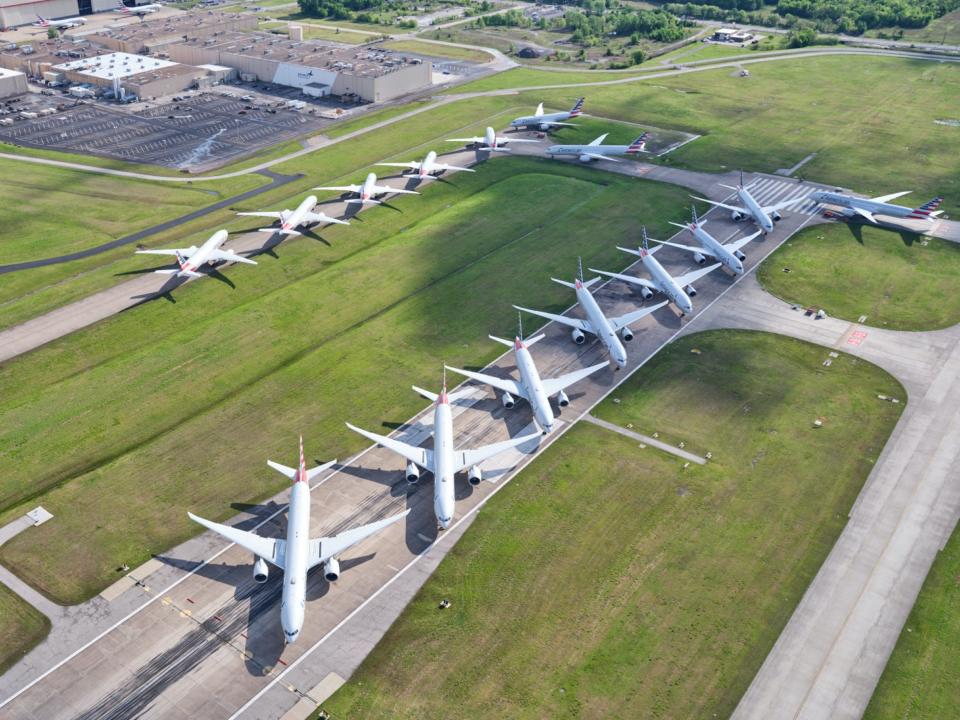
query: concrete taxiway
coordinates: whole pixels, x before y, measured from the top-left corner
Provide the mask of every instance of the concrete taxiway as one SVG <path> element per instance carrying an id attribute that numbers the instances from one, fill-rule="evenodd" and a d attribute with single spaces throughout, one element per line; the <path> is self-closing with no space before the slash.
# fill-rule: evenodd
<path id="1" fill-rule="evenodd" d="M 306 625 L 296 645 L 283 648 L 278 620 L 279 586 L 276 572 L 264 586 L 256 586 L 251 577 L 251 559 L 245 551 L 202 536 L 159 558 L 158 569 L 118 595 L 113 623 L 78 647 L 52 648 L 48 640 L 0 680 L 1 710 L 9 718 L 106 718 L 111 717 L 302 718 L 351 672 L 390 624 L 482 504 L 532 459 L 531 448 L 506 453 L 485 464 L 485 476 L 499 479 L 474 489 L 458 478 L 457 525 L 437 539 L 429 474 L 411 488 L 403 478 L 403 460 L 374 446 L 321 480 L 313 496 L 313 534 L 335 532 L 409 507 L 412 511 L 405 526 L 392 527 L 345 555 L 341 580 L 331 586 L 317 573 L 310 579 Z M 548 445 L 698 316 L 681 317 L 666 307 L 636 325 L 636 338 L 629 344 L 630 362 L 626 371 L 603 371 L 575 387 L 559 429 L 540 441 L 539 449 Z M 456 408 L 455 428 L 458 446 L 482 444 L 529 432 L 532 423 L 526 404 L 507 412 L 490 392 L 478 387 L 470 400 Z M 574 346 L 566 329 L 549 324 L 546 338 L 532 350 L 543 375 L 563 373 L 604 359 L 598 343 Z M 802 226 L 817 220 L 816 214 L 787 214 L 772 235 L 747 247 L 749 268 Z M 619 282 L 610 282 L 596 290 L 600 305 L 612 314 L 625 313 L 642 304 L 641 297 Z M 697 283 L 696 312 L 714 303 L 735 312 L 726 299 L 717 302 L 733 285 L 735 279 L 718 271 Z M 429 408 L 396 432 L 407 441 L 420 442 L 429 430 Z M 710 215 L 714 231 L 722 240 L 751 228 L 716 212 Z M 691 269 L 687 254 L 667 248 L 658 256 L 671 273 Z M 274 516 L 258 531 L 272 535 L 282 535 L 284 493 L 273 501 Z M 508 353 L 495 363 L 500 372 L 509 371 L 513 360 Z M 246 528 L 259 521 L 265 511 L 238 519 Z M 816 188 L 791 182 L 789 192 L 807 193 Z"/>

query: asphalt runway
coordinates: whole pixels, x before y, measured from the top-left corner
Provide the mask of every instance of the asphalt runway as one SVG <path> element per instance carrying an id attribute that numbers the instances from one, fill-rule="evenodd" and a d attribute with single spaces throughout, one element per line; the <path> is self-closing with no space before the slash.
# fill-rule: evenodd
<path id="1" fill-rule="evenodd" d="M 414 487 L 403 479 L 404 460 L 374 446 L 321 480 L 313 496 L 312 533 L 323 534 L 411 508 L 407 523 L 392 527 L 345 554 L 343 577 L 332 587 L 316 572 L 310 580 L 306 625 L 296 645 L 284 649 L 280 633 L 275 580 L 254 588 L 249 554 L 229 545 L 211 563 L 199 564 L 208 555 L 190 556 L 191 542 L 161 557 L 164 586 L 150 576 L 123 594 L 120 605 L 140 597 L 141 607 L 46 674 L 33 672 L 35 683 L 1 707 L 9 718 L 232 717 L 303 717 L 323 697 L 315 687 L 332 674 L 346 677 L 402 608 L 406 599 L 447 551 L 477 509 L 534 457 L 527 452 L 510 451 L 484 464 L 485 476 L 500 479 L 474 488 L 458 477 L 457 526 L 438 541 L 432 507 L 432 480 L 428 474 Z M 636 325 L 636 338 L 627 346 L 631 361 L 626 371 L 604 371 L 576 386 L 561 416 L 561 427 L 538 445 L 546 446 L 698 316 L 681 317 L 666 307 Z M 478 388 L 474 397 L 455 410 L 456 444 L 467 447 L 529 432 L 532 420 L 526 403 L 508 412 L 488 390 Z M 543 375 L 556 375 L 606 359 L 597 342 L 574 346 L 566 329 L 549 324 L 546 338 L 531 351 Z M 803 225 L 816 220 L 816 214 L 787 214 L 773 235 L 746 248 L 750 268 Z M 600 287 L 595 295 L 609 314 L 625 313 L 644 303 L 639 295 L 616 280 Z M 697 312 L 717 301 L 734 281 L 719 270 L 698 283 Z M 431 408 L 396 431 L 405 441 L 421 442 L 429 431 Z M 710 213 L 713 232 L 722 240 L 752 229 L 752 225 L 732 223 L 725 214 Z M 679 273 L 694 267 L 686 254 L 666 247 L 658 256 L 670 272 Z M 782 195 L 814 191 L 811 185 L 770 185 L 771 191 Z M 283 532 L 281 515 L 262 531 L 271 535 Z M 332 670 L 327 666 L 340 650 L 350 660 Z M 505 371 L 513 367 L 510 353 L 495 363 Z M 704 183 L 714 184 L 715 177 L 690 174 Z M 284 493 L 273 500 L 278 509 L 286 502 Z M 374 605 L 392 610 L 363 614 Z M 226 544 L 214 541 L 218 553 Z"/>

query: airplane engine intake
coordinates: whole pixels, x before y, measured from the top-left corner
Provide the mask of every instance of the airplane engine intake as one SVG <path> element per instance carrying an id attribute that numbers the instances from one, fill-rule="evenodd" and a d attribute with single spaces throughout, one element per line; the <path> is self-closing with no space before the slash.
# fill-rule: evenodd
<path id="1" fill-rule="evenodd" d="M 502 395 L 502 402 L 503 406 L 507 409 L 512 409 L 515 405 L 515 400 L 513 396 L 508 392 L 504 392 Z"/>
<path id="2" fill-rule="evenodd" d="M 739 250 L 735 250 L 733 254 L 738 259 L 742 261 L 746 259 L 746 254 Z"/>
<path id="3" fill-rule="evenodd" d="M 644 299 L 649 299 L 654 295 L 653 291 L 646 287 L 641 287 L 640 291 L 641 295 Z"/>
<path id="4" fill-rule="evenodd" d="M 686 293 L 689 297 L 693 297 L 697 295 L 697 292 L 695 288 L 691 285 L 687 285 L 685 289 L 684 289 Z"/>
<path id="5" fill-rule="evenodd" d="M 569 398 L 565 392 L 561 390 L 557 395 L 557 402 L 560 407 L 564 407 L 568 406 L 570 402 Z"/>
<path id="6" fill-rule="evenodd" d="M 417 483 L 420 476 L 420 472 L 418 467 L 412 462 L 408 462 L 406 469 L 406 479 L 408 483 L 413 484 Z"/>
<path id="7" fill-rule="evenodd" d="M 782 215 L 778 212 L 774 211 L 771 216 L 771 218 L 774 222 L 778 222 L 782 219 Z"/>
<path id="8" fill-rule="evenodd" d="M 579 158 L 580 162 L 587 163 L 591 162 L 592 158 L 588 155 L 583 154 L 585 155 L 580 155 Z"/>
<path id="9" fill-rule="evenodd" d="M 324 564 L 324 577 L 329 582 L 335 582 L 340 577 L 340 566 L 339 561 L 335 558 L 329 558 Z"/>
<path id="10" fill-rule="evenodd" d="M 585 341 L 585 335 L 580 329 L 574 328 L 571 332 L 571 337 L 574 343 L 578 345 L 582 345 Z"/>
<path id="11" fill-rule="evenodd" d="M 734 222 L 738 222 L 743 219 L 743 214 L 738 211 L 732 211 L 731 214 L 731 218 Z"/>
<path id="12" fill-rule="evenodd" d="M 263 558 L 257 557 L 253 567 L 253 578 L 257 583 L 261 584 L 267 582 L 269 571 L 267 563 Z"/>
<path id="13" fill-rule="evenodd" d="M 621 336 L 624 342 L 630 342 L 634 338 L 634 334 L 628 327 L 624 327 L 621 331 Z"/>
<path id="14" fill-rule="evenodd" d="M 481 484 L 482 480 L 482 472 L 478 465 L 473 465 L 468 472 L 468 479 L 469 483 L 473 486 L 477 486 Z"/>
<path id="15" fill-rule="evenodd" d="M 701 253 L 698 252 L 694 254 L 694 259 L 696 263 L 701 265 L 706 262 L 706 257 Z"/>

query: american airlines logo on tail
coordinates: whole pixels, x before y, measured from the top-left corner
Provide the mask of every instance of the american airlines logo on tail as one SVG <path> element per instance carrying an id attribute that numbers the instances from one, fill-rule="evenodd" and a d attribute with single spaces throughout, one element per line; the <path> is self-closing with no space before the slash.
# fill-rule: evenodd
<path id="1" fill-rule="evenodd" d="M 939 196 L 916 208 L 906 217 L 913 219 L 931 219 L 940 213 L 935 212 L 941 204 L 943 200 L 943 196 Z"/>
<path id="2" fill-rule="evenodd" d="M 631 143 L 626 152 L 629 154 L 634 154 L 645 150 L 645 146 L 646 142 L 649 137 L 649 132 L 645 132 Z"/>
<path id="3" fill-rule="evenodd" d="M 49 21 L 41 16 L 37 15 L 38 21 L 34 23 L 34 26 L 45 28 L 50 26 Z"/>
<path id="4" fill-rule="evenodd" d="M 580 97 L 573 107 L 570 112 L 570 116 L 571 118 L 580 116 L 582 114 L 582 110 L 584 103 L 585 98 Z"/>

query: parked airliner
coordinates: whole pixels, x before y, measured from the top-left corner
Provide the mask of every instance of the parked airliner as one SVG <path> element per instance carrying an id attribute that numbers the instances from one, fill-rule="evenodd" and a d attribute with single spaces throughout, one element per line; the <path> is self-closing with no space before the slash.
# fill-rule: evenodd
<path id="1" fill-rule="evenodd" d="M 375 163 L 379 166 L 396 167 L 410 169 L 414 170 L 414 175 L 422 180 L 437 179 L 439 173 L 447 171 L 456 171 L 475 172 L 473 169 L 437 162 L 437 153 L 431 150 L 426 156 L 424 160 L 420 162 L 415 161 L 391 163 L 392 162 L 385 162 Z"/>
<path id="2" fill-rule="evenodd" d="M 219 230 L 198 248 L 194 245 L 188 248 L 174 249 L 159 249 L 137 250 L 136 254 L 167 255 L 172 255 L 176 257 L 180 269 L 162 269 L 153 271 L 158 274 L 174 275 L 178 277 L 200 278 L 206 275 L 197 271 L 205 264 L 213 265 L 219 262 L 235 262 L 256 265 L 256 262 L 231 251 L 220 249 L 229 236 L 226 230 Z"/>
<path id="3" fill-rule="evenodd" d="M 694 196 L 693 198 L 731 211 L 731 217 L 735 222 L 749 217 L 759 226 L 764 233 L 771 232 L 774 227 L 774 222 L 781 220 L 780 210 L 803 201 L 805 197 L 794 198 L 767 206 L 761 206 L 750 193 L 748 187 L 744 186 L 742 170 L 740 176 L 740 184 L 735 187 L 721 184 L 722 187 L 735 191 L 743 206 L 737 206 Z"/>
<path id="4" fill-rule="evenodd" d="M 349 226 L 349 222 L 331 217 L 321 212 L 313 212 L 319 199 L 314 195 L 310 195 L 302 201 L 296 209 L 292 210 L 287 209 L 277 212 L 264 211 L 260 212 L 246 212 L 236 213 L 240 216 L 248 216 L 265 217 L 279 220 L 281 224 L 279 228 L 262 228 L 257 231 L 268 233 L 278 233 L 290 236 L 302 235 L 295 229 L 301 226 L 308 226 L 320 223 L 331 223 Z"/>
<path id="5" fill-rule="evenodd" d="M 836 206 L 844 209 L 830 212 L 847 217 L 861 216 L 872 223 L 877 223 L 875 215 L 882 215 L 895 218 L 927 220 L 931 222 L 943 212 L 938 209 L 944 198 L 939 196 L 916 208 L 911 208 L 890 203 L 889 201 L 910 193 L 910 190 L 872 198 L 860 198 L 836 192 L 821 191 L 812 193 L 809 198 L 815 202 Z"/>
<path id="6" fill-rule="evenodd" d="M 551 157 L 558 155 L 576 155 L 581 162 L 590 162 L 598 160 L 607 160 L 615 162 L 622 162 L 611 155 L 633 155 L 644 152 L 649 133 L 644 132 L 629 145 L 604 145 L 603 142 L 609 134 L 603 134 L 588 144 L 559 144 L 548 147 L 545 153 Z"/>
<path id="7" fill-rule="evenodd" d="M 653 242 L 684 250 L 693 254 L 695 262 L 699 264 L 705 263 L 708 256 L 717 260 L 735 274 L 743 274 L 744 270 L 742 261 L 746 256 L 740 249 L 760 235 L 762 230 L 729 243 L 723 244 L 702 228 L 708 221 L 698 219 L 695 207 L 691 207 L 691 221 L 687 224 L 669 223 L 677 227 L 688 230 L 698 242 L 700 246 L 695 247 L 672 242 L 649 239 Z"/>
<path id="8" fill-rule="evenodd" d="M 533 116 L 522 116 L 511 121 L 510 125 L 514 128 L 531 128 L 546 132 L 554 127 L 574 125 L 563 121 L 579 117 L 582 113 L 585 98 L 580 97 L 570 111 L 544 114 L 543 103 L 540 103 Z"/>
<path id="9" fill-rule="evenodd" d="M 378 200 L 377 196 L 389 194 L 421 194 L 414 190 L 398 189 L 384 185 L 377 185 L 377 175 L 371 172 L 367 176 L 362 185 L 355 184 L 344 186 L 324 186 L 312 188 L 318 190 L 348 192 L 358 194 L 358 198 L 345 200 L 349 204 L 381 204 L 382 201 Z"/>
<path id="10" fill-rule="evenodd" d="M 510 148 L 504 147 L 509 143 L 537 143 L 537 140 L 527 139 L 518 139 L 507 137 L 497 136 L 492 127 L 487 127 L 484 136 L 476 136 L 468 138 L 455 138 L 445 140 L 448 142 L 453 142 L 464 143 L 469 146 L 473 145 L 478 147 L 478 149 L 496 152 L 510 152 Z"/>

